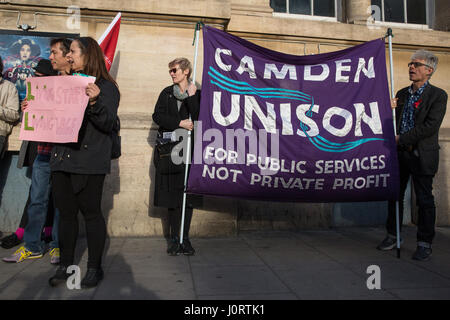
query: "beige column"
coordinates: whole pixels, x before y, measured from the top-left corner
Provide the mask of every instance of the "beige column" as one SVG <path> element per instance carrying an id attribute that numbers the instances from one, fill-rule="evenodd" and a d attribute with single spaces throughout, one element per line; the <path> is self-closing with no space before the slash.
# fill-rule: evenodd
<path id="1" fill-rule="evenodd" d="M 435 0 L 435 18 L 434 27 L 432 27 L 436 30 L 445 31 L 450 31 L 450 7 L 448 1 L 449 0 Z"/>
<path id="2" fill-rule="evenodd" d="M 371 0 L 346 0 L 345 3 L 347 22 L 353 24 L 366 24 L 367 19 L 370 15 Z"/>
<path id="3" fill-rule="evenodd" d="M 231 10 L 232 14 L 246 15 L 257 16 L 271 16 L 273 11 L 273 10 L 270 6 L 270 0 L 248 0 L 244 1 L 240 0 L 231 0 Z"/>

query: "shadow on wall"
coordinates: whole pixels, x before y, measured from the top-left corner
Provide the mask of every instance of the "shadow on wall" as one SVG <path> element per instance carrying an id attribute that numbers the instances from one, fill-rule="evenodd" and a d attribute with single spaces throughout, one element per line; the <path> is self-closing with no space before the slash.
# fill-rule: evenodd
<path id="1" fill-rule="evenodd" d="M 4 209 L 3 208 L 4 203 L 3 198 L 3 193 L 6 183 L 12 160 L 12 156 L 8 153 L 6 151 L 4 156 L 0 161 L 0 208 Z"/>
<path id="2" fill-rule="evenodd" d="M 332 227 L 342 227 L 365 226 L 378 226 L 385 225 L 388 211 L 388 201 L 378 201 L 374 202 L 335 203 L 333 209 Z"/>
<path id="3" fill-rule="evenodd" d="M 29 188 L 31 183 L 31 172 L 28 168 L 17 169 L 18 152 L 6 152 L 3 159 L 0 160 L 0 230 L 3 232 L 14 232 L 19 225 L 25 205 L 27 200 Z"/>
<path id="4" fill-rule="evenodd" d="M 9 229 L 6 225 L 3 220 L 5 220 L 5 215 L 4 211 L 5 211 L 3 203 L 4 203 L 3 198 L 3 192 L 5 187 L 6 181 L 11 163 L 11 156 L 10 158 L 6 152 L 5 151 L 5 155 L 3 159 L 0 159 L 0 213 L 1 217 L 0 228 L 0 237 L 4 237 L 2 231 L 8 231 L 5 229 Z"/>
<path id="5" fill-rule="evenodd" d="M 433 181 L 433 193 L 435 198 L 436 210 L 436 226 L 450 226 L 450 199 L 448 196 L 449 185 L 448 176 L 448 171 L 450 167 L 450 128 L 441 128 L 440 133 L 439 146 L 440 144 L 439 157 L 439 164 L 438 171 Z"/>
<path id="6" fill-rule="evenodd" d="M 309 229 L 325 229 L 330 227 L 330 223 L 333 205 L 329 203 L 273 202 L 249 200 L 237 200 L 237 227 L 238 231 L 252 231 L 257 230 L 280 231 L 297 231 Z"/>
<path id="7" fill-rule="evenodd" d="M 440 193 L 439 202 L 437 208 L 437 224 L 440 226 L 450 226 L 450 207 L 449 198 L 447 194 L 447 190 L 449 190 L 448 179 L 448 170 L 450 163 L 449 159 L 450 151 L 449 149 L 450 145 L 448 138 L 445 143 L 443 141 L 445 151 L 441 151 L 441 156 L 440 163 L 441 161 L 440 169 L 438 173 L 439 179 L 439 186 Z M 446 137 L 450 137 L 450 129 L 445 129 Z M 447 157 L 444 159 L 444 153 Z M 443 161 L 446 159 L 448 161 Z M 441 214 L 438 213 L 441 212 Z"/>

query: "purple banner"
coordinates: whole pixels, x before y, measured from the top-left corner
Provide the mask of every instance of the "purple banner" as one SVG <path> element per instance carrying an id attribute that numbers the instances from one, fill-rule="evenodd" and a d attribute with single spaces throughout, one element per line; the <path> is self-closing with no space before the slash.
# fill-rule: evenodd
<path id="1" fill-rule="evenodd" d="M 384 41 L 379 39 L 340 51 L 308 56 L 297 56 L 280 53 L 261 47 L 217 29 L 205 26 L 203 30 L 204 60 L 200 113 L 195 132 L 195 143 L 187 190 L 188 193 L 264 200 L 310 202 L 346 202 L 398 199 L 398 168 L 392 116 L 387 79 Z"/>

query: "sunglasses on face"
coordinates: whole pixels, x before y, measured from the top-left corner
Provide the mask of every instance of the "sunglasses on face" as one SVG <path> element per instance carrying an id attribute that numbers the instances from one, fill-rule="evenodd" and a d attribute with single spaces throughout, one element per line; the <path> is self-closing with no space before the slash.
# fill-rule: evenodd
<path id="1" fill-rule="evenodd" d="M 433 68 L 432 67 L 426 64 L 424 64 L 420 62 L 410 62 L 409 64 L 408 62 L 408 67 L 411 67 L 413 64 L 415 68 L 417 68 L 421 66 L 425 66 L 429 68 Z"/>
<path id="2" fill-rule="evenodd" d="M 169 70 L 169 74 L 174 73 L 176 73 L 179 68 L 173 68 Z"/>

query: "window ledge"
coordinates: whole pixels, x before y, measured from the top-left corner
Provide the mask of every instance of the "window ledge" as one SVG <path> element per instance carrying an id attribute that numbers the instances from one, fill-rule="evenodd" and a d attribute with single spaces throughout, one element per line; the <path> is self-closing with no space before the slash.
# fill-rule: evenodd
<path id="1" fill-rule="evenodd" d="M 427 30 L 431 30 L 428 25 L 424 24 L 418 24 L 404 23 L 388 22 L 376 21 L 372 23 L 368 21 L 367 25 L 369 26 L 380 27 L 388 27 L 399 28 L 408 29 L 421 30 L 425 31 Z"/>
<path id="2" fill-rule="evenodd" d="M 285 13 L 277 12 L 273 12 L 273 16 L 275 17 L 302 20 L 324 21 L 331 22 L 338 22 L 336 17 L 315 16 L 309 15 L 297 14 Z"/>

